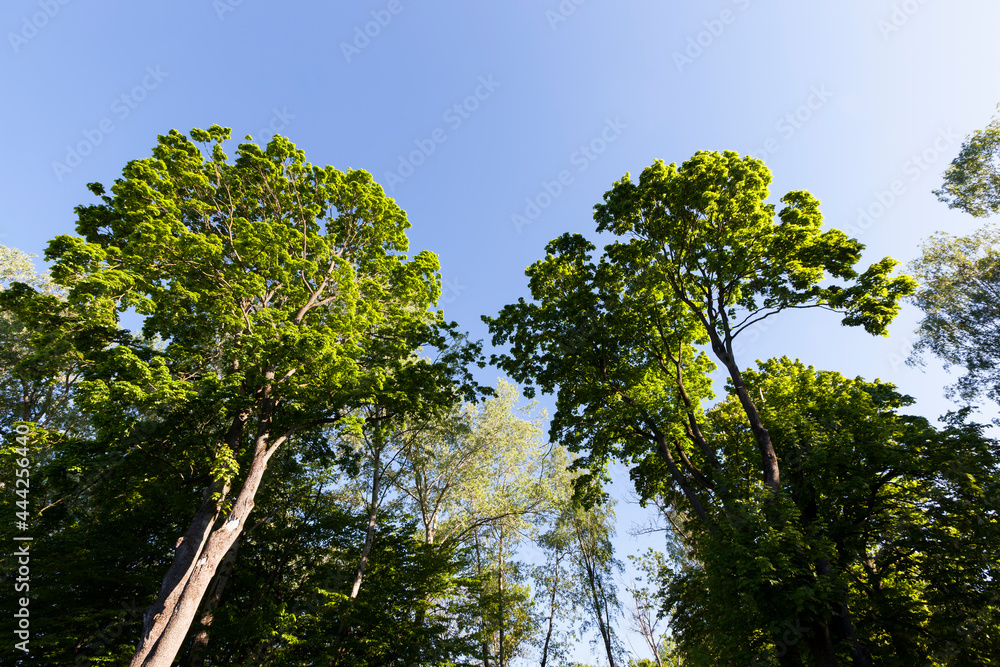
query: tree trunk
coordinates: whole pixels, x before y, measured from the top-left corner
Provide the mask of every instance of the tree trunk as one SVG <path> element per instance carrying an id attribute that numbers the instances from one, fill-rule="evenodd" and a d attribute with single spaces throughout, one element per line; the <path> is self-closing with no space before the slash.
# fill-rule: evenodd
<path id="1" fill-rule="evenodd" d="M 372 488 L 368 510 L 368 520 L 365 539 L 361 556 L 357 566 L 350 596 L 351 601 L 356 599 L 359 593 L 363 578 L 373 545 L 374 535 L 378 511 L 381 475 L 380 466 L 382 450 L 382 443 L 376 430 L 376 449 L 374 453 Z"/>
<path id="2" fill-rule="evenodd" d="M 237 539 L 226 554 L 207 592 L 205 603 L 199 622 L 200 628 L 194 637 L 188 660 L 188 667 L 203 667 L 210 639 L 209 630 L 213 620 L 215 611 L 218 607 L 223 592 L 228 582 L 232 572 L 241 540 Z"/>
<path id="3" fill-rule="evenodd" d="M 355 571 L 354 579 L 348 601 L 350 605 L 359 596 L 365 573 L 373 545 L 375 528 L 377 520 L 381 479 L 382 475 L 380 467 L 383 448 L 381 425 L 376 419 L 373 437 L 373 468 L 371 493 L 368 506 L 366 533 L 361 555 Z M 342 614 L 334 643 L 340 644 L 349 629 L 349 614 Z M 343 662 L 346 654 L 344 647 L 340 646 L 338 650 L 339 657 L 336 664 Z"/>
<path id="4" fill-rule="evenodd" d="M 839 621 L 841 633 L 845 636 L 850 646 L 853 665 L 856 667 L 873 667 L 874 664 L 870 653 L 866 647 L 858 640 L 855 629 L 846 600 L 846 593 L 845 591 L 837 619 Z"/>
<path id="5" fill-rule="evenodd" d="M 639 632 L 643 637 L 651 651 L 658 667 L 663 667 L 662 659 L 660 655 L 660 646 L 655 633 L 655 622 L 651 620 L 652 611 L 649 607 L 649 599 L 644 595 L 641 601 L 638 592 L 633 592 L 633 602 L 635 606 L 633 613 L 633 617 L 638 627 Z"/>
<path id="6" fill-rule="evenodd" d="M 225 484 L 217 480 L 205 493 L 205 502 L 178 548 L 178 552 L 165 580 L 158 600 L 145 614 L 143 636 L 129 667 L 170 667 L 182 645 L 208 587 L 222 560 L 240 535 L 254 506 L 254 498 L 259 487 L 269 459 L 276 449 L 267 447 L 269 434 L 265 431 L 257 436 L 252 463 L 225 526 L 211 531 L 220 511 Z"/>
<path id="7" fill-rule="evenodd" d="M 486 631 L 487 627 L 487 619 L 481 613 L 480 618 L 483 628 L 483 637 L 481 645 L 483 667 L 489 667 L 489 644 Z M 481 579 L 483 571 L 482 563 L 481 550 L 478 531 L 474 533 L 475 540 L 476 560 L 477 577 Z"/>
<path id="8" fill-rule="evenodd" d="M 836 653 L 829 632 L 829 628 L 826 623 L 820 624 L 818 623 L 813 626 L 814 632 L 813 637 L 810 638 L 809 643 L 816 667 L 838 667 L 839 664 L 836 657 Z"/>
<path id="9" fill-rule="evenodd" d="M 556 598 L 559 581 L 559 568 L 562 554 L 557 544 L 555 553 L 554 578 L 550 600 L 550 611 L 548 619 L 548 626 L 543 648 L 540 667 L 546 667 L 547 660 L 547 656 L 554 627 L 554 619 L 556 608 Z"/>
<path id="10" fill-rule="evenodd" d="M 780 470 L 778 461 L 769 432 L 764 426 L 756 405 L 750 396 L 737 363 L 727 347 L 714 331 L 710 331 L 713 350 L 718 358 L 726 367 L 732 382 L 734 390 L 747 418 L 753 434 L 757 442 L 761 460 L 763 480 L 775 496 L 780 492 Z"/>
<path id="11" fill-rule="evenodd" d="M 143 634 L 140 644 L 131 663 L 132 667 L 138 667 L 145 664 L 146 659 L 162 634 L 176 606 L 191 575 L 197 559 L 201 554 L 216 521 L 229 488 L 225 482 L 217 480 L 203 492 L 203 503 L 185 534 L 180 540 L 175 551 L 175 557 L 164 578 L 158 598 L 145 612 Z"/>
<path id="12" fill-rule="evenodd" d="M 733 353 L 731 329 L 724 306 L 720 303 L 718 310 L 718 320 L 708 315 L 688 298 L 675 280 L 671 278 L 671 284 L 675 295 L 685 303 L 700 320 L 710 340 L 712 350 L 716 357 L 726 368 L 732 381 L 734 390 L 747 417 L 749 425 L 757 442 L 761 460 L 763 481 L 771 490 L 776 497 L 780 491 L 780 470 L 776 454 L 768 431 L 764 426 L 756 406 L 750 397 Z M 721 338 L 716 326 L 717 321 L 722 325 L 725 338 Z"/>
<path id="13" fill-rule="evenodd" d="M 574 526 L 587 579 L 587 584 L 590 590 L 594 614 L 597 621 L 599 630 L 603 640 L 609 662 L 609 667 L 615 667 L 614 655 L 610 633 L 610 628 L 604 617 L 607 610 L 606 605 L 601 602 L 603 595 L 603 587 L 596 569 L 596 556 L 591 550 L 578 520 L 574 519 Z"/>
<path id="14" fill-rule="evenodd" d="M 498 661 L 499 667 L 506 667 L 505 642 L 505 622 L 506 622 L 503 592 L 503 569 L 504 565 L 503 552 L 503 531 L 501 526 L 499 537 L 499 556 L 498 579 L 499 630 L 499 642 Z"/>
<path id="15" fill-rule="evenodd" d="M 847 603 L 847 588 L 841 590 L 839 609 L 833 619 L 835 634 L 835 644 L 845 640 L 848 642 L 854 667 L 873 667 L 872 659 L 869 651 L 858 639 Z M 832 566 L 829 560 L 824 559 L 817 562 L 817 571 L 820 576 L 832 576 Z"/>

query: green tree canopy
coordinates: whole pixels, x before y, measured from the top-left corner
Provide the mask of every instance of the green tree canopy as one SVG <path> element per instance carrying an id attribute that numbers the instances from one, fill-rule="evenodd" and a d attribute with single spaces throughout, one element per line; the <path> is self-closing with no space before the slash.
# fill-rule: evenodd
<path id="1" fill-rule="evenodd" d="M 832 615 L 831 634 L 864 645 L 877 665 L 927 664 L 948 646 L 954 649 L 949 661 L 932 664 L 976 664 L 995 651 L 1000 533 L 997 476 L 1000 460 L 995 442 L 984 437 L 980 429 L 957 420 L 944 429 L 933 428 L 925 419 L 898 414 L 913 401 L 887 383 L 851 379 L 783 358 L 761 362 L 759 370 L 746 370 L 743 376 L 755 394 L 765 397 L 760 416 L 774 439 L 785 470 L 783 481 L 791 520 L 780 527 L 768 522 L 762 504 L 746 503 L 746 513 L 717 533 L 695 532 L 696 559 L 667 576 L 667 602 L 685 652 L 707 664 L 795 664 L 806 657 L 818 616 Z M 730 386 L 729 396 L 707 414 L 712 441 L 722 443 L 725 459 L 744 463 L 754 456 L 754 440 Z M 753 498 L 745 477 L 731 480 L 742 498 Z M 848 630 L 841 609 L 849 609 L 854 629 Z M 991 628 L 971 636 L 967 628 Z"/>
<path id="2" fill-rule="evenodd" d="M 596 247 L 579 235 L 565 235 L 547 244 L 546 257 L 527 269 L 533 301 L 506 305 L 497 318 L 485 317 L 496 345 L 510 344 L 511 352 L 494 358 L 515 379 L 558 396 L 550 436 L 587 455 L 579 460 L 597 477 L 612 455 L 640 465 L 644 460 L 667 473 L 704 519 L 704 502 L 693 489 L 712 477 L 720 463 L 700 432 L 701 403 L 712 396 L 708 374 L 715 366 L 698 346 L 708 344 L 714 356 L 726 367 L 760 447 L 759 475 L 774 492 L 781 482 L 773 447 L 741 378 L 733 346 L 738 336 L 763 319 L 788 309 L 825 308 L 842 312 L 844 324 L 861 326 L 880 335 L 898 310 L 899 298 L 913 291 L 912 278 L 888 276 L 896 262 L 886 257 L 859 274 L 855 269 L 863 246 L 836 229 L 820 233 L 821 217 L 816 199 L 805 192 L 788 193 L 776 224 L 773 205 L 766 203 L 770 174 L 761 161 L 736 155 L 700 152 L 680 168 L 655 162 L 635 185 L 627 175 L 596 208 L 597 229 L 627 238 L 608 245 L 597 263 L 591 258 Z M 674 440 L 687 441 L 694 450 L 675 453 Z M 683 459 L 697 457 L 698 465 L 690 466 Z M 847 284 L 829 283 L 831 275 Z"/>
<path id="3" fill-rule="evenodd" d="M 773 438 L 761 419 L 757 400 L 744 381 L 733 343 L 762 319 L 793 309 L 820 308 L 840 312 L 844 324 L 882 335 L 898 308 L 899 299 L 913 292 L 912 278 L 890 276 L 896 261 L 886 257 L 863 270 L 856 269 L 864 246 L 837 230 L 821 231 L 822 218 L 816 198 L 802 190 L 785 194 L 780 213 L 768 202 L 770 173 L 761 161 L 732 153 L 699 152 L 679 168 L 659 161 L 644 170 L 637 184 L 627 174 L 594 210 L 598 230 L 619 236 L 595 261 L 595 247 L 580 235 L 565 234 L 547 245 L 545 258 L 527 268 L 532 299 L 505 306 L 496 318 L 485 317 L 496 345 L 510 345 L 510 352 L 494 358 L 514 379 L 557 395 L 550 435 L 583 455 L 577 465 L 590 469 L 581 485 L 606 477 L 606 466 L 613 457 L 632 465 L 632 477 L 644 499 L 662 493 L 691 513 L 702 529 L 719 535 L 742 522 L 748 508 L 762 504 L 766 524 L 779 531 L 793 519 Z M 746 427 L 757 445 L 753 458 L 732 458 L 708 429 L 703 404 L 712 397 L 710 373 L 714 368 L 703 345 L 726 369 Z M 820 638 L 831 616 L 821 612 L 813 629 L 817 652 L 829 660 L 833 649 Z M 764 567 L 748 558 L 737 561 L 751 571 Z"/>
<path id="4" fill-rule="evenodd" d="M 433 308 L 441 292 L 437 258 L 427 251 L 407 256 L 406 215 L 365 172 L 313 166 L 288 139 L 276 135 L 265 148 L 241 143 L 232 162 L 221 147 L 230 130 L 214 127 L 160 136 L 151 157 L 130 162 L 108 193 L 99 183 L 89 186 L 101 203 L 77 207 L 79 236 L 59 236 L 48 245 L 53 280 L 67 291 L 64 309 L 54 311 L 50 297 L 18 282 L 3 293 L 4 306 L 40 336 L 57 330 L 83 364 L 78 406 L 92 418 L 100 449 L 120 449 L 127 442 L 166 462 L 191 486 L 192 517 L 154 604 L 146 614 L 143 638 L 132 665 L 168 665 L 179 649 L 215 570 L 244 529 L 269 458 L 289 441 L 302 451 L 324 447 L 323 427 L 362 421 L 362 407 L 376 403 L 388 414 L 426 415 L 453 404 L 476 347 L 450 344 L 453 330 Z M 133 311 L 143 318 L 141 335 L 119 328 L 119 317 Z M 158 425 L 156 435 L 136 444 L 129 436 L 150 421 Z M 441 350 L 436 360 L 417 353 L 423 348 Z"/>

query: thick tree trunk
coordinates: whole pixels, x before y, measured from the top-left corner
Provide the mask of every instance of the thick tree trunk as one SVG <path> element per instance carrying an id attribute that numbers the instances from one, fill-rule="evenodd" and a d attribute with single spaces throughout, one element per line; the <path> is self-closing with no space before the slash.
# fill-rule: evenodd
<path id="1" fill-rule="evenodd" d="M 131 664 L 134 667 L 145 664 L 145 660 L 162 634 L 202 552 L 217 519 L 228 490 L 228 485 L 218 479 L 203 493 L 203 504 L 195 516 L 189 528 L 176 547 L 174 559 L 164 578 L 158 598 L 145 612 L 143 634 L 140 644 Z"/>
<path id="2" fill-rule="evenodd" d="M 827 624 L 817 624 L 813 626 L 814 633 L 808 642 L 811 650 L 816 667 L 838 667 L 838 662 Z"/>
<path id="3" fill-rule="evenodd" d="M 208 587 L 222 560 L 240 535 L 253 508 L 255 496 L 274 448 L 267 449 L 268 433 L 258 436 L 252 463 L 226 523 L 212 532 L 212 528 L 221 507 L 222 500 L 213 498 L 214 489 L 221 491 L 225 485 L 218 481 L 205 492 L 205 502 L 180 546 L 174 562 L 164 581 L 159 600 L 146 612 L 143 636 L 129 667 L 170 667 L 182 645 Z M 185 549 L 190 537 L 190 546 Z"/>
<path id="4" fill-rule="evenodd" d="M 188 667 L 203 667 L 210 639 L 209 630 L 220 601 L 223 592 L 230 578 L 234 565 L 239 547 L 242 540 L 237 539 L 226 554 L 208 590 L 199 622 L 200 627 L 193 640 L 188 659 Z"/>

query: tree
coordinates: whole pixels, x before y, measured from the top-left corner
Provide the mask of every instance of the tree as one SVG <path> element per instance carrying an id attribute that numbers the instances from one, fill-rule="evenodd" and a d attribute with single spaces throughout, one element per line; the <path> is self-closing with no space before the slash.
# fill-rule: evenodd
<path id="1" fill-rule="evenodd" d="M 948 392 L 968 404 L 981 395 L 1000 402 L 1000 374 L 996 368 L 994 351 L 1000 338 L 1000 311 L 997 304 L 1000 293 L 1000 260 L 996 248 L 1000 238 L 1000 230 L 990 224 L 968 236 L 953 236 L 939 232 L 924 243 L 920 257 L 909 265 L 910 270 L 920 283 L 920 289 L 912 300 L 925 314 L 917 329 L 917 340 L 908 364 L 922 364 L 922 355 L 929 352 L 941 358 L 947 367 L 953 365 L 965 368 L 966 374 Z M 957 208 L 977 217 L 985 217 L 1000 211 L 1000 119 L 995 119 L 984 129 L 976 132 L 963 143 L 960 153 L 950 164 L 944 175 L 944 185 L 934 193 L 951 208 Z"/>
<path id="2" fill-rule="evenodd" d="M 66 313 L 42 322 L 52 302 L 28 285 L 16 284 L 4 293 L 6 306 L 40 335 L 45 325 L 56 328 L 84 361 L 79 408 L 92 417 L 98 442 L 112 448 L 144 421 L 159 421 L 172 436 L 143 446 L 178 469 L 190 468 L 203 485 L 200 500 L 152 606 L 148 610 L 132 666 L 169 665 L 180 648 L 219 565 L 245 529 L 268 462 L 282 446 L 313 447 L 327 425 L 364 422 L 358 409 L 376 402 L 390 414 L 424 415 L 451 404 L 460 393 L 454 379 L 472 359 L 474 346 L 447 347 L 451 329 L 431 309 L 440 293 L 437 257 L 427 251 L 407 258 L 406 217 L 366 172 L 313 167 L 288 139 L 275 136 L 265 148 L 242 143 L 232 163 L 221 147 L 230 130 L 216 126 L 191 132 L 192 141 L 175 130 L 160 138 L 151 158 L 131 161 L 108 195 L 99 183 L 89 187 L 102 203 L 77 207 L 79 237 L 59 236 L 48 247 L 54 281 L 67 290 Z M 141 336 L 119 328 L 118 317 L 132 308 L 144 318 Z M 423 346 L 448 350 L 437 360 L 413 356 Z"/>
<path id="3" fill-rule="evenodd" d="M 976 217 L 985 217 L 1000 212 L 1000 118 L 995 118 L 986 128 L 976 131 L 964 141 L 958 156 L 951 162 L 944 175 L 944 182 L 941 189 L 934 191 L 940 201 L 947 203 L 950 208 L 957 208 Z"/>
<path id="4" fill-rule="evenodd" d="M 573 637 L 572 631 L 558 626 L 568 621 L 572 625 L 577 619 L 580 602 L 575 590 L 570 562 L 570 557 L 574 535 L 562 514 L 550 529 L 538 537 L 537 543 L 546 556 L 546 561 L 532 570 L 535 586 L 535 594 L 542 609 L 543 635 L 539 665 L 545 667 L 552 664 L 549 659 L 564 662 L 568 657 L 570 641 Z"/>
<path id="5" fill-rule="evenodd" d="M 610 667 L 620 664 L 624 650 L 614 631 L 614 624 L 621 611 L 615 579 L 624 569 L 622 563 L 615 558 L 611 538 L 614 532 L 614 514 L 610 502 L 585 508 L 578 505 L 571 505 L 567 508 L 575 544 L 570 554 L 575 566 L 581 606 L 586 610 L 584 629 L 596 626 L 604 652 Z"/>
<path id="6" fill-rule="evenodd" d="M 792 521 L 778 529 L 767 525 L 758 507 L 724 538 L 705 533 L 694 540 L 699 561 L 668 571 L 666 599 L 685 655 L 704 657 L 711 664 L 797 664 L 816 615 L 832 614 L 831 637 L 841 634 L 870 650 L 874 665 L 926 664 L 947 645 L 957 647 L 952 661 L 932 664 L 977 664 L 995 650 L 998 594 L 996 567 L 1000 538 L 995 472 L 1000 461 L 995 443 L 984 437 L 980 428 L 953 418 L 945 429 L 934 429 L 925 419 L 898 414 L 911 400 L 886 383 L 849 379 L 832 372 L 817 371 L 785 358 L 763 362 L 758 370 L 743 373 L 750 387 L 766 398 L 761 416 L 772 434 L 785 467 Z M 710 430 L 728 459 L 745 460 L 754 454 L 753 440 L 733 393 L 709 413 Z M 963 636 L 961 628 L 971 623 L 982 630 L 974 637 Z M 735 658 L 741 645 L 751 645 L 753 653 Z M 765 567 L 748 570 L 744 564 L 748 558 Z"/>
<path id="7" fill-rule="evenodd" d="M 534 416 L 536 406 L 532 403 L 517 410 L 518 392 L 513 385 L 500 381 L 495 398 L 486 401 L 475 417 L 469 445 L 476 463 L 462 474 L 461 493 L 449 500 L 450 516 L 445 526 L 446 533 L 469 544 L 473 552 L 476 577 L 485 582 L 480 600 L 482 636 L 482 665 L 506 667 L 510 660 L 525 652 L 535 628 L 531 612 L 530 589 L 527 584 L 529 570 L 517 557 L 518 546 L 535 533 L 536 527 L 552 510 L 552 473 L 558 471 L 563 460 L 553 456 L 554 451 L 541 441 L 540 421 L 545 414 Z"/>
<path id="8" fill-rule="evenodd" d="M 1000 342 L 1000 252 L 996 249 L 1000 243 L 1000 230 L 989 225 L 968 236 L 952 236 L 939 232 L 924 243 L 920 257 L 909 264 L 910 270 L 920 283 L 920 288 L 912 300 L 925 313 L 916 330 L 917 338 L 909 363 L 922 365 L 921 356 L 928 352 L 942 359 L 947 367 L 954 365 L 965 369 L 966 373 L 948 392 L 969 404 L 982 395 L 1000 404 L 1000 370 L 996 362 L 996 351 Z"/>
<path id="9" fill-rule="evenodd" d="M 544 667 L 553 660 L 565 662 L 575 636 L 574 627 L 579 623 L 583 631 L 596 630 L 597 638 L 593 643 L 601 647 L 610 665 L 620 664 L 624 651 L 614 630 L 615 620 L 621 613 L 615 580 L 624 568 L 615 556 L 611 541 L 614 531 L 614 514 L 611 500 L 604 505 L 587 508 L 574 501 L 570 476 L 562 471 L 549 479 L 558 494 L 548 529 L 535 540 L 546 557 L 545 562 L 534 569 L 536 603 L 541 609 L 542 633 L 539 662 Z"/>
<path id="10" fill-rule="evenodd" d="M 819 203 L 809 192 L 788 192 L 776 224 L 774 206 L 766 203 L 770 174 L 761 161 L 731 153 L 699 152 L 679 168 L 659 161 L 645 169 L 637 185 L 626 175 L 594 210 L 598 230 L 629 238 L 609 244 L 597 263 L 590 258 L 596 247 L 578 235 L 565 235 L 547 244 L 546 257 L 527 269 L 533 301 L 504 306 L 497 318 L 485 317 L 496 345 L 510 344 L 510 353 L 493 357 L 514 379 L 557 395 L 550 437 L 585 455 L 577 462 L 590 470 L 580 481 L 581 488 L 607 477 L 606 466 L 613 456 L 633 466 L 632 476 L 644 498 L 663 493 L 690 512 L 700 530 L 722 535 L 727 524 L 739 525 L 748 503 L 761 505 L 766 525 L 779 529 L 790 521 L 776 447 L 740 370 L 733 342 L 756 323 L 789 309 L 822 308 L 840 313 L 846 326 L 862 326 L 871 334 L 882 334 L 898 310 L 899 299 L 913 292 L 913 280 L 889 275 L 897 262 L 887 257 L 860 273 L 854 269 L 864 246 L 837 230 L 822 231 Z M 702 403 L 711 397 L 710 371 L 715 367 L 700 346 L 704 344 L 725 368 L 756 447 L 755 457 L 738 463 L 721 456 L 720 444 L 707 437 Z M 830 615 L 816 619 L 811 646 L 819 666 L 835 663 L 835 647 L 824 640 Z M 736 495 L 735 479 L 743 479 L 750 497 Z M 855 664 L 868 664 L 862 652 L 855 651 Z M 743 558 L 748 574 L 760 565 Z"/>
<path id="11" fill-rule="evenodd" d="M 651 549 L 640 557 L 629 554 L 629 558 L 641 573 L 631 588 L 627 589 L 632 598 L 629 614 L 631 618 L 631 629 L 641 635 L 652 653 L 657 667 L 663 667 L 662 656 L 665 636 L 656 630 L 661 618 L 655 597 L 647 584 L 659 581 L 661 570 L 665 567 L 662 554 Z"/>
<path id="12" fill-rule="evenodd" d="M 469 544 L 473 534 L 500 520 L 517 530 L 527 529 L 534 517 L 545 513 L 553 502 L 551 488 L 542 481 L 558 473 L 566 462 L 556 456 L 558 448 L 546 447 L 541 440 L 541 421 L 545 416 L 533 402 L 525 406 L 518 406 L 519 392 L 515 386 L 501 379 L 491 397 L 478 404 L 455 405 L 451 411 L 414 430 L 414 442 L 400 462 L 400 473 L 394 477 L 396 486 L 412 506 L 422 523 L 425 540 L 428 544 L 440 544 L 455 540 Z"/>

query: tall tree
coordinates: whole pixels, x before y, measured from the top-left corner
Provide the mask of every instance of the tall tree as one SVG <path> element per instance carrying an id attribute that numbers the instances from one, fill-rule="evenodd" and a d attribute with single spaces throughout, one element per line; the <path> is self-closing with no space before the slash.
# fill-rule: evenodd
<path id="1" fill-rule="evenodd" d="M 922 355 L 929 352 L 943 360 L 947 366 L 963 367 L 967 373 L 949 391 L 968 405 L 981 395 L 1000 402 L 1000 373 L 997 369 L 995 350 L 1000 339 L 1000 310 L 997 305 L 1000 294 L 1000 256 L 997 252 L 1000 232 L 995 225 L 988 225 L 968 236 L 954 236 L 939 232 L 924 243 L 920 257 L 908 266 L 920 283 L 920 289 L 912 300 L 925 313 L 917 330 L 917 340 L 908 363 L 922 364 Z M 959 154 L 945 171 L 943 187 L 935 192 L 941 201 L 977 217 L 984 217 L 1000 212 L 1000 118 L 995 118 L 985 129 L 974 132 L 963 144 Z"/>
<path id="2" fill-rule="evenodd" d="M 581 236 L 567 234 L 549 243 L 545 258 L 527 269 L 533 301 L 505 306 L 497 318 L 486 317 L 496 345 L 510 344 L 510 352 L 494 359 L 517 380 L 557 395 L 550 436 L 585 454 L 577 463 L 590 469 L 581 484 L 607 477 L 606 467 L 613 456 L 633 465 L 632 475 L 644 496 L 669 490 L 705 531 L 719 534 L 743 520 L 744 505 L 732 481 L 745 478 L 756 502 L 764 502 L 766 524 L 778 530 L 789 521 L 779 461 L 771 435 L 761 419 L 758 401 L 743 379 L 734 345 L 739 336 L 762 320 L 790 309 L 820 308 L 841 313 L 844 324 L 882 335 L 898 309 L 898 300 L 914 291 L 912 278 L 889 276 L 897 262 L 887 257 L 859 273 L 855 269 L 864 246 L 837 230 L 821 231 L 822 218 L 816 197 L 801 191 L 787 193 L 776 223 L 774 205 L 766 203 L 771 175 L 761 161 L 732 153 L 699 152 L 679 168 L 659 161 L 644 170 L 637 184 L 628 175 L 608 192 L 595 210 L 597 230 L 627 238 L 608 245 L 597 263 L 590 257 L 596 248 Z M 698 345 L 705 345 L 724 367 L 757 450 L 754 458 L 738 463 L 721 455 L 721 445 L 707 436 L 702 403 L 711 396 L 710 372 L 715 366 Z M 819 665 L 835 664 L 835 647 L 824 639 L 831 617 L 816 619 L 812 649 Z M 855 665 L 869 665 L 862 652 L 855 651 Z M 742 561 L 750 573 L 761 566 L 751 559 Z"/>
<path id="3" fill-rule="evenodd" d="M 466 477 L 461 492 L 452 508 L 451 531 L 471 544 L 474 550 L 477 575 L 490 583 L 484 587 L 481 618 L 483 643 L 483 666 L 506 667 L 511 660 L 525 652 L 535 629 L 528 584 L 528 569 L 518 556 L 518 547 L 533 535 L 552 507 L 550 472 L 559 468 L 560 459 L 551 457 L 553 450 L 542 442 L 540 422 L 544 415 L 534 415 L 536 407 L 533 403 L 517 409 L 518 392 L 512 384 L 499 382 L 496 397 L 484 403 L 474 422 L 472 448 L 480 453 L 476 467 Z"/>
<path id="4" fill-rule="evenodd" d="M 565 662 L 569 652 L 569 642 L 575 637 L 571 629 L 578 619 L 580 603 L 572 569 L 571 556 L 574 537 L 570 523 L 563 512 L 549 530 L 538 537 L 537 543 L 546 557 L 545 562 L 532 570 L 535 594 L 541 608 L 542 634 L 539 663 L 541 667 L 547 667 L 555 661 Z"/>
<path id="5" fill-rule="evenodd" d="M 540 624 L 540 665 L 562 664 L 566 662 L 578 638 L 576 631 L 588 606 L 588 596 L 583 577 L 577 568 L 579 551 L 575 527 L 576 507 L 573 500 L 572 475 L 568 469 L 569 457 L 563 448 L 557 447 L 553 449 L 554 461 L 548 483 L 552 492 L 553 503 L 545 529 L 534 541 L 544 556 L 544 562 L 533 567 L 534 591 Z"/>
<path id="6" fill-rule="evenodd" d="M 411 356 L 422 346 L 446 348 L 448 328 L 430 308 L 441 293 L 436 256 L 426 251 L 407 258 L 406 217 L 366 172 L 314 167 L 285 137 L 274 137 L 265 149 L 246 142 L 231 162 L 222 147 L 230 130 L 215 126 L 190 132 L 192 140 L 175 131 L 160 138 L 151 158 L 130 162 L 108 195 L 98 183 L 89 186 L 102 203 L 78 207 L 80 237 L 59 236 L 48 247 L 54 281 L 68 291 L 62 329 L 85 361 L 80 407 L 94 418 L 99 440 L 112 441 L 134 426 L 137 414 L 153 414 L 190 428 L 182 444 L 161 453 L 179 464 L 207 468 L 201 501 L 178 546 L 154 604 L 146 611 L 142 638 L 131 663 L 135 667 L 169 666 L 180 648 L 217 569 L 246 526 L 269 459 L 287 442 L 302 442 L 324 426 L 357 418 L 357 408 L 376 399 L 395 413 L 425 414 L 455 401 L 457 362 L 469 361 L 470 347 L 453 350 L 437 361 Z M 45 296 L 24 286 L 8 301 L 18 316 L 37 311 Z M 144 319 L 141 337 L 118 328 L 118 316 L 133 307 Z M 193 424 L 184 415 L 199 415 L 204 420 Z"/>
<path id="7" fill-rule="evenodd" d="M 392 479 L 421 521 L 427 544 L 442 544 L 454 540 L 469 544 L 473 533 L 497 522 L 506 521 L 510 527 L 526 528 L 534 518 L 546 512 L 553 502 L 551 486 L 543 482 L 559 472 L 565 461 L 556 456 L 557 448 L 546 447 L 541 438 L 541 423 L 545 412 L 537 413 L 537 404 L 518 406 L 519 392 L 511 383 L 500 380 L 492 396 L 477 406 L 456 404 L 447 414 L 414 428 L 412 444 L 401 459 L 399 474 Z"/>
<path id="8" fill-rule="evenodd" d="M 912 301 L 925 313 L 916 330 L 917 338 L 909 363 L 922 364 L 923 354 L 930 353 L 945 361 L 946 367 L 955 366 L 967 372 L 948 392 L 956 395 L 966 404 L 971 404 L 981 396 L 1000 403 L 1000 366 L 997 361 L 997 351 L 1000 347 L 1000 230 L 993 226 L 987 226 L 968 236 L 953 236 L 939 232 L 924 243 L 920 257 L 908 266 L 921 285 Z"/>
<path id="9" fill-rule="evenodd" d="M 604 653 L 610 667 L 620 665 L 624 651 L 614 630 L 615 622 L 621 614 L 621 607 L 617 594 L 616 577 L 624 571 L 623 565 L 615 556 L 611 539 L 614 533 L 614 514 L 609 500 L 607 503 L 586 508 L 576 505 L 569 506 L 569 519 L 574 541 L 571 557 L 575 565 L 575 574 L 580 591 L 580 598 L 586 611 L 584 627 L 596 627 Z"/>

